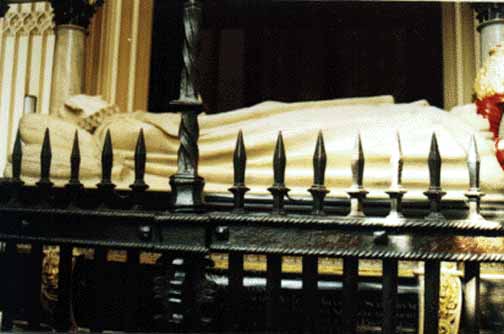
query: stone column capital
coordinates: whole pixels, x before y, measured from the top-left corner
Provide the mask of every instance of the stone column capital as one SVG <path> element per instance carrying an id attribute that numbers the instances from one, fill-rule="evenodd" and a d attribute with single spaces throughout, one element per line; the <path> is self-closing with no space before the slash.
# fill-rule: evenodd
<path id="1" fill-rule="evenodd" d="M 87 30 L 91 19 L 96 11 L 104 2 L 104 0 L 51 0 L 51 3 L 54 10 L 54 16 L 56 25 L 77 25 Z"/>
<path id="2" fill-rule="evenodd" d="M 493 20 L 504 19 L 504 3 L 486 2 L 481 3 L 477 3 L 471 4 L 476 13 L 478 21 L 479 21 L 480 25 Z"/>

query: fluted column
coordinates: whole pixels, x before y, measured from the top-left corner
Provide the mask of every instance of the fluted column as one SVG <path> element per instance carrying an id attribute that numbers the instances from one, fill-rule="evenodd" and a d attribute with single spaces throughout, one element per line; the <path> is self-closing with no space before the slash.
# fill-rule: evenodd
<path id="1" fill-rule="evenodd" d="M 485 3 L 481 3 L 473 4 L 473 7 L 477 14 L 477 18 L 480 24 L 477 28 L 480 33 L 480 37 L 481 63 L 483 64 L 489 55 L 489 51 L 498 44 L 504 42 L 504 3 L 496 3 L 489 2 Z"/>
<path id="2" fill-rule="evenodd" d="M 82 93 L 84 86 L 85 42 L 87 29 L 91 19 L 97 8 L 103 4 L 103 0 L 50 0 L 54 10 L 56 27 L 55 32 L 56 38 L 54 60 L 52 76 L 50 114 L 68 118 L 72 116 L 65 111 L 64 104 L 67 98 L 73 95 Z"/>

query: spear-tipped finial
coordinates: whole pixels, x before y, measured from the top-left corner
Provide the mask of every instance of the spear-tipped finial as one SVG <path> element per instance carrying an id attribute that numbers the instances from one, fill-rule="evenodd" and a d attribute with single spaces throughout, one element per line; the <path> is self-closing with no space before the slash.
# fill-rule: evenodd
<path id="1" fill-rule="evenodd" d="M 350 203 L 350 217 L 364 217 L 363 207 L 363 203 L 364 199 L 368 193 L 363 186 L 363 177 L 365 164 L 365 160 L 362 145 L 361 135 L 359 131 L 357 134 L 351 160 L 352 182 L 352 186 L 347 192 L 351 198 Z"/>
<path id="2" fill-rule="evenodd" d="M 324 215 L 323 202 L 326 195 L 329 192 L 324 185 L 325 181 L 325 174 L 327 159 L 322 131 L 319 131 L 315 150 L 313 157 L 314 178 L 312 187 L 308 191 L 312 194 L 313 202 L 312 213 L 316 215 Z"/>
<path id="3" fill-rule="evenodd" d="M 469 189 L 479 190 L 480 186 L 480 158 L 475 137 L 473 134 L 471 138 L 467 154 L 467 165 L 469 173 Z"/>
<path id="4" fill-rule="evenodd" d="M 106 133 L 106 134 L 102 151 L 102 176 L 101 185 L 107 185 L 112 184 L 111 178 L 113 162 L 113 149 L 111 135 L 109 128 Z"/>
<path id="5" fill-rule="evenodd" d="M 396 134 L 392 152 L 391 154 L 390 161 L 392 176 L 391 185 L 391 189 L 398 189 L 402 188 L 402 178 L 403 164 L 404 164 L 403 160 L 402 149 L 401 141 L 399 132 L 397 130 Z"/>
<path id="6" fill-rule="evenodd" d="M 442 161 L 439 150 L 436 135 L 434 132 L 431 139 L 431 144 L 428 159 L 428 163 L 430 179 L 430 188 L 440 188 L 441 182 L 441 167 Z"/>
<path id="7" fill-rule="evenodd" d="M 21 180 L 22 155 L 23 157 L 21 138 L 19 128 L 18 130 L 16 136 L 12 154 L 12 177 L 15 182 L 20 182 Z"/>
<path id="8" fill-rule="evenodd" d="M 430 179 L 430 185 L 428 190 L 424 194 L 429 198 L 430 204 L 430 213 L 427 217 L 427 219 L 445 219 L 441 212 L 441 198 L 446 194 L 441 188 L 441 167 L 442 161 L 438 146 L 437 139 L 434 132 L 432 136 L 430 150 L 428 158 L 428 163 Z"/>
<path id="9" fill-rule="evenodd" d="M 390 201 L 390 211 L 386 219 L 386 225 L 395 225 L 400 224 L 400 220 L 404 218 L 401 207 L 403 195 L 407 192 L 402 186 L 402 181 L 403 159 L 401 142 L 399 133 L 397 130 L 391 154 L 390 161 L 392 177 L 390 188 L 385 192 L 389 195 Z"/>
<path id="10" fill-rule="evenodd" d="M 46 183 L 46 184 L 50 183 L 50 171 L 52 156 L 52 152 L 50 140 L 50 133 L 49 128 L 46 128 L 43 141 L 40 158 L 41 160 L 41 173 L 39 183 Z"/>
<path id="11" fill-rule="evenodd" d="M 233 157 L 234 177 L 234 185 L 244 185 L 245 181 L 245 175 L 246 163 L 247 159 L 245 146 L 244 143 L 242 130 L 240 130 L 237 139 Z"/>
<path id="12" fill-rule="evenodd" d="M 233 186 L 228 190 L 233 193 L 234 201 L 234 212 L 242 212 L 244 209 L 244 197 L 246 192 L 249 191 L 249 188 L 245 186 L 245 174 L 247 157 L 244 143 L 242 130 L 240 130 L 237 137 L 236 144 L 233 157 L 234 181 Z"/>
<path id="13" fill-rule="evenodd" d="M 317 139 L 317 143 L 313 157 L 314 179 L 314 185 L 323 185 L 325 182 L 325 170 L 326 172 L 327 159 L 325 147 L 322 131 L 319 131 Z"/>
<path id="14" fill-rule="evenodd" d="M 273 186 L 267 189 L 273 194 L 273 214 L 284 214 L 284 198 L 290 189 L 285 187 L 285 179 L 286 157 L 284 144 L 281 130 L 278 135 L 278 136 L 274 153 L 273 163 L 274 175 L 274 182 Z"/>
<path id="15" fill-rule="evenodd" d="M 469 210 L 468 219 L 475 221 L 484 222 L 488 223 L 480 213 L 480 205 L 481 199 L 485 194 L 480 191 L 480 157 L 478 151 L 475 135 L 472 135 L 471 138 L 467 153 L 467 164 L 469 175 L 469 188 L 465 194 L 468 199 Z"/>
<path id="16" fill-rule="evenodd" d="M 362 145 L 361 135 L 359 131 L 356 137 L 351 163 L 352 169 L 352 187 L 360 189 L 363 188 L 363 175 L 364 171 L 365 161 Z"/>
<path id="17" fill-rule="evenodd" d="M 73 184 L 80 185 L 80 170 L 81 158 L 79 140 L 78 134 L 78 130 L 76 130 L 74 136 L 72 150 L 70 158 L 71 168 L 71 174 L 69 182 L 69 184 Z"/>
<path id="18" fill-rule="evenodd" d="M 146 157 L 147 155 L 143 128 L 141 128 L 138 135 L 135 151 L 134 157 L 135 163 L 135 178 L 134 183 L 129 186 L 133 190 L 132 199 L 134 204 L 132 208 L 134 210 L 140 210 L 143 206 L 144 197 L 143 194 L 149 187 L 145 182 L 144 178 L 145 174 Z"/>
<path id="19" fill-rule="evenodd" d="M 273 162 L 274 174 L 274 184 L 279 185 L 284 185 L 285 183 L 286 156 L 285 151 L 282 132 L 280 131 L 278 135 L 275 149 L 274 154 Z"/>
<path id="20" fill-rule="evenodd" d="M 144 190 L 148 187 L 145 183 L 144 178 L 145 174 L 146 156 L 146 148 L 144 134 L 143 129 L 144 128 L 140 129 L 136 145 L 134 158 L 135 162 L 135 182 L 131 185 L 132 189 L 140 190 Z"/>

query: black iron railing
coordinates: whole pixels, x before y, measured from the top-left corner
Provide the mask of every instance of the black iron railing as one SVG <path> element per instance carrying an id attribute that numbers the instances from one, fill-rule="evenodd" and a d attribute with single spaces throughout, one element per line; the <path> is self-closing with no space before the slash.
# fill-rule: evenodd
<path id="1" fill-rule="evenodd" d="M 31 329 L 40 329 L 40 302 L 42 250 L 44 245 L 59 245 L 59 288 L 54 327 L 66 331 L 71 324 L 72 248 L 77 247 L 94 247 L 95 314 L 89 326 L 94 332 L 105 329 L 103 306 L 107 296 L 105 271 L 108 249 L 126 249 L 128 261 L 127 320 L 123 330 L 136 330 L 133 319 L 137 309 L 139 257 L 140 251 L 155 251 L 163 254 L 161 262 L 163 272 L 154 285 L 154 299 L 162 302 L 162 311 L 152 316 L 165 326 L 152 329 L 214 330 L 215 303 L 227 304 L 224 330 L 243 330 L 244 306 L 244 254 L 266 254 L 266 296 L 262 329 L 273 330 L 284 328 L 281 323 L 282 256 L 302 256 L 302 331 L 321 332 L 319 320 L 322 306 L 318 292 L 320 280 L 318 265 L 320 257 L 343 258 L 342 313 L 338 328 L 328 330 L 354 334 L 357 330 L 359 267 L 359 259 L 377 259 L 383 262 L 382 294 L 382 332 L 395 333 L 397 328 L 398 262 L 402 260 L 424 261 L 425 272 L 424 333 L 437 333 L 439 324 L 440 265 L 443 260 L 464 263 L 465 304 L 464 325 L 468 333 L 477 333 L 479 329 L 479 286 L 481 262 L 504 262 L 504 250 L 499 242 L 504 240 L 504 228 L 499 222 L 486 220 L 480 215 L 479 158 L 474 137 L 468 150 L 469 189 L 467 193 L 469 209 L 460 209 L 467 218 L 444 217 L 442 207 L 441 159 L 434 134 L 429 157 L 430 186 L 425 193 L 430 203 L 430 210 L 424 217 L 402 213 L 402 198 L 406 190 L 401 186 L 402 156 L 399 135 L 390 161 L 395 170 L 388 193 L 391 211 L 385 216 L 368 215 L 366 208 L 363 174 L 365 162 L 359 135 L 352 160 L 353 186 L 349 189 L 350 207 L 336 209 L 325 197 L 329 191 L 325 186 L 326 155 L 322 132 L 318 137 L 313 158 L 314 182 L 308 190 L 313 200 L 296 206 L 286 196 L 289 190 L 285 183 L 286 153 L 280 132 L 273 156 L 273 184 L 269 189 L 273 199 L 258 206 L 246 197 L 246 147 L 241 131 L 238 135 L 233 161 L 234 183 L 229 190 L 234 201 L 220 202 L 208 197 L 205 203 L 194 199 L 203 180 L 195 172 L 182 175 L 177 193 L 148 191 L 144 178 L 147 153 L 143 131 L 139 132 L 135 155 L 135 179 L 128 192 L 116 190 L 111 175 L 113 164 L 113 144 L 108 131 L 102 153 L 102 178 L 95 189 L 84 188 L 79 179 L 80 158 L 79 141 L 76 133 L 70 158 L 71 176 L 65 188 L 54 187 L 50 179 L 51 157 L 50 131 L 46 129 L 40 157 L 40 179 L 35 186 L 25 185 L 21 176 L 23 157 L 21 138 L 17 136 L 12 155 L 12 177 L 0 182 L 0 238 L 5 244 L 5 268 L 15 268 L 18 262 L 17 243 L 31 243 L 29 284 L 25 287 L 30 303 L 25 315 Z M 215 299 L 215 289 L 205 276 L 211 266 L 207 256 L 213 252 L 228 254 L 228 299 Z M 2 330 L 10 330 L 15 319 L 16 275 L 8 275 L 3 289 Z M 186 149 L 197 149 L 195 140 Z M 176 196 L 188 196 L 189 200 L 177 200 Z M 306 203 L 311 204 L 311 213 L 306 210 Z"/>

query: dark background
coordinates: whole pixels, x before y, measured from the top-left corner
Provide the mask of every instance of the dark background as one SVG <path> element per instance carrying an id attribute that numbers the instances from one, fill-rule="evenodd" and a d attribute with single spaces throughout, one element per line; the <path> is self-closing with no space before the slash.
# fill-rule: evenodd
<path id="1" fill-rule="evenodd" d="M 204 6 L 202 38 L 199 57 L 200 87 L 207 112 L 221 112 L 254 104 L 265 100 L 294 101 L 391 94 L 401 103 L 424 98 L 434 105 L 443 107 L 441 9 L 440 3 L 323 2 L 238 0 L 207 0 Z M 172 111 L 169 102 L 178 97 L 181 63 L 182 33 L 182 1 L 169 1 L 159 0 L 155 2 L 150 85 L 149 110 L 157 112 Z"/>

